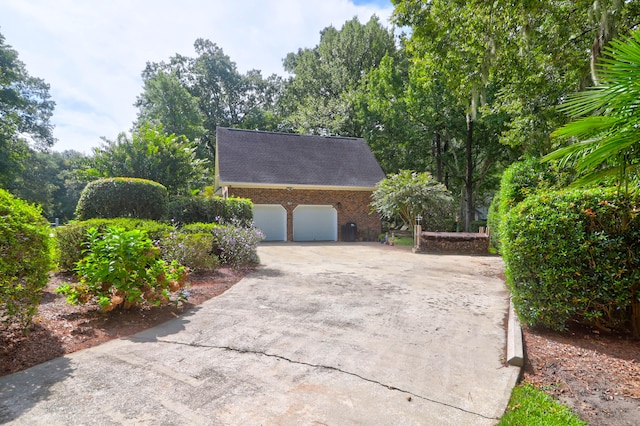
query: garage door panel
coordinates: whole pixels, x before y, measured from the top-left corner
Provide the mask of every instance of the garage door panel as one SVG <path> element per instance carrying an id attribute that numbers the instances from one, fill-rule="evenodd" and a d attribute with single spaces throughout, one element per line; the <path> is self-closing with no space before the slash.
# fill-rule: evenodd
<path id="1" fill-rule="evenodd" d="M 337 212 L 333 206 L 323 205 L 298 205 L 293 213 L 293 237 L 295 241 L 337 241 Z"/>
<path id="2" fill-rule="evenodd" d="M 261 229 L 265 236 L 265 241 L 286 241 L 287 225 L 287 217 L 286 210 L 283 206 L 276 204 L 255 204 L 253 210 L 254 222 L 257 228 Z"/>

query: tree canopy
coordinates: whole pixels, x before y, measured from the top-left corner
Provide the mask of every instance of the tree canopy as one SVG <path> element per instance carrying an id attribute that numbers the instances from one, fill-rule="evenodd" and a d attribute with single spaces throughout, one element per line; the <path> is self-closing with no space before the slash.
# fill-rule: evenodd
<path id="1" fill-rule="evenodd" d="M 205 155 L 203 149 L 208 149 L 212 159 L 215 149 L 215 130 L 217 126 L 230 127 L 272 129 L 275 125 L 275 103 L 279 94 L 281 78 L 274 75 L 265 79 L 258 70 L 251 70 L 244 74 L 239 73 L 236 65 L 217 44 L 205 39 L 197 39 L 194 44 L 197 57 L 189 57 L 178 54 L 170 58 L 168 62 L 148 63 L 142 74 L 144 85 L 143 93 L 139 96 L 136 104 L 140 109 L 136 127 L 147 123 L 162 124 L 166 131 L 185 136 L 192 141 L 199 142 L 201 156 Z"/>
<path id="2" fill-rule="evenodd" d="M 183 194 L 202 187 L 207 176 L 208 161 L 196 159 L 195 146 L 183 137 L 164 133 L 161 126 L 155 127 L 145 125 L 135 130 L 130 136 L 125 133 L 120 133 L 115 141 L 105 139 L 103 146 L 94 150 L 93 156 L 89 163 L 90 167 L 85 173 L 90 176 L 97 177 L 129 177 L 147 179 L 157 182 L 165 186 L 170 194 Z"/>
<path id="3" fill-rule="evenodd" d="M 26 169 L 25 162 L 31 155 L 33 149 L 43 150 L 52 146 L 55 141 L 52 131 L 53 127 L 49 121 L 53 111 L 55 104 L 50 98 L 49 87 L 43 80 L 30 76 L 24 64 L 18 59 L 18 54 L 10 45 L 6 44 L 4 36 L 0 33 L 0 153 L 0 186 L 14 192 L 15 188 L 15 181 Z"/>

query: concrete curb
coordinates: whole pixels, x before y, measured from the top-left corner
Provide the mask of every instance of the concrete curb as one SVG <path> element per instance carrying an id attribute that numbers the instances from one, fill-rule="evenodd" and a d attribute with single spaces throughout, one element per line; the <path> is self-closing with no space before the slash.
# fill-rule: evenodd
<path id="1" fill-rule="evenodd" d="M 507 338 L 507 361 L 509 365 L 520 367 L 524 367 L 524 357 L 522 333 L 521 327 L 518 319 L 515 313 L 512 300 L 510 298 Z"/>

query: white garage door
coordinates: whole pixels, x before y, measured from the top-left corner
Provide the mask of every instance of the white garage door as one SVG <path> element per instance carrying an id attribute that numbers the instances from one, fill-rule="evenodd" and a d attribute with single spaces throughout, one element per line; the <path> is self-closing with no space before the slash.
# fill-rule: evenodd
<path id="1" fill-rule="evenodd" d="M 265 241 L 286 241 L 287 223 L 287 217 L 285 208 L 281 205 L 265 204 L 256 204 L 253 208 L 253 213 L 255 225 L 265 234 Z"/>
<path id="2" fill-rule="evenodd" d="M 337 212 L 332 206 L 320 205 L 298 205 L 293 212 L 293 237 L 294 241 L 337 241 Z"/>

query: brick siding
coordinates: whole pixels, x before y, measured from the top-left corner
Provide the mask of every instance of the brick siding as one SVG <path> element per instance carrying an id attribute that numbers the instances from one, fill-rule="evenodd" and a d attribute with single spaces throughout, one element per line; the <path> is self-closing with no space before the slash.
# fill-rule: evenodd
<path id="1" fill-rule="evenodd" d="M 287 210 L 287 241 L 293 241 L 293 211 L 299 205 L 331 205 L 336 209 L 338 218 L 338 241 L 342 241 L 342 226 L 350 222 L 356 223 L 357 229 L 357 241 L 375 241 L 381 230 L 381 219 L 376 213 L 370 213 L 371 191 L 351 191 L 275 189 L 241 188 L 229 187 L 229 195 L 251 199 L 254 204 L 280 204 Z"/>

